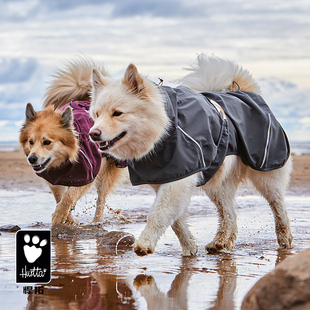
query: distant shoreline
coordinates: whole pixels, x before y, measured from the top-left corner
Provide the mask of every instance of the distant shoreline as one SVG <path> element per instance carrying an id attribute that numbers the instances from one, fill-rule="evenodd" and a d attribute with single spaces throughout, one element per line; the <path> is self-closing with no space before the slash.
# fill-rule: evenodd
<path id="1" fill-rule="evenodd" d="M 19 147 L 17 151 L 0 151 L 0 169 L 1 173 L 0 178 L 0 190 L 14 190 L 12 191 L 21 190 L 43 191 L 50 190 L 42 178 L 38 177 L 28 163 L 25 156 Z M 303 195 L 310 196 L 310 153 L 297 156 L 292 154 L 293 162 L 293 171 L 291 177 L 291 182 L 288 191 L 288 195 Z M 127 186 L 131 186 L 128 182 Z"/>

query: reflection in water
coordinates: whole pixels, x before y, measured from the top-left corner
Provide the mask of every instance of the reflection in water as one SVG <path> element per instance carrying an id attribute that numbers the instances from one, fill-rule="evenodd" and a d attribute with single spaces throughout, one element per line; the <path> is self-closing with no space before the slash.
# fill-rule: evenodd
<path id="1" fill-rule="evenodd" d="M 160 295 L 164 303 L 180 309 L 239 309 L 243 298 L 250 288 L 288 255 L 294 254 L 310 246 L 310 235 L 309 196 L 300 197 L 294 196 L 286 198 L 294 237 L 292 250 L 277 250 L 273 220 L 268 204 L 259 197 L 246 196 L 238 198 L 238 207 L 240 211 L 238 215 L 239 229 L 237 244 L 232 254 L 207 255 L 204 249 L 207 240 L 211 240 L 217 228 L 217 216 L 212 205 L 207 204 L 204 196 L 194 196 L 191 208 L 192 216 L 188 219 L 193 233 L 197 238 L 197 244 L 200 250 L 197 257 L 185 259 L 180 256 L 181 251 L 179 243 L 172 230 L 166 232 L 166 237 L 161 239 L 154 254 L 145 258 L 137 257 L 133 251 L 98 246 L 100 240 L 89 236 L 83 240 L 76 237 L 69 239 L 52 239 L 52 282 L 44 286 L 44 295 L 27 295 L 23 293 L 24 286 L 15 284 L 15 234 L 2 232 L 0 239 L 0 309 L 26 309 L 26 304 L 31 309 L 101 309 L 147 309 L 147 303 L 154 305 L 150 300 Z M 17 224 L 24 228 L 37 229 L 49 228 L 48 224 L 38 224 L 29 227 L 34 220 L 50 224 L 50 216 L 54 210 L 54 203 L 50 194 L 37 192 L 13 192 L 1 191 L 0 196 L 1 225 L 10 224 Z M 105 223 L 105 229 L 125 230 L 137 236 L 141 233 L 153 197 L 149 195 L 137 195 L 131 193 L 112 197 L 111 204 L 123 206 L 132 224 L 119 224 L 110 217 Z M 84 215 L 84 202 L 80 207 L 81 219 Z M 14 210 L 8 206 L 15 205 Z"/>
<path id="2" fill-rule="evenodd" d="M 233 255 L 223 253 L 223 254 L 218 255 L 217 268 L 218 273 L 220 281 L 219 282 L 219 286 L 217 292 L 216 300 L 212 303 L 213 305 L 209 309 L 225 310 L 228 309 L 235 309 L 234 294 L 236 289 L 237 279 L 237 270 L 235 260 Z"/>
<path id="3" fill-rule="evenodd" d="M 89 258 L 85 258 L 85 252 L 93 252 L 84 245 L 89 241 L 58 239 L 54 239 L 53 244 L 54 254 L 53 269 L 52 273 L 53 277 L 50 283 L 44 285 L 44 294 L 40 295 L 29 294 L 27 309 L 31 310 L 48 309 L 65 310 L 69 309 L 75 310 L 84 309 L 82 310 L 113 309 L 136 309 L 135 302 L 132 291 L 128 285 L 125 278 L 115 274 L 98 272 L 87 273 L 83 272 L 78 272 L 85 261 L 89 262 Z M 102 263 L 108 265 L 113 263 L 113 256 L 108 255 L 106 260 Z M 104 248 L 98 247 L 94 254 L 98 257 L 94 261 L 102 259 L 98 255 Z M 86 269 L 93 269 L 94 264 L 87 264 L 90 268 Z M 110 254 L 115 253 L 115 249 L 110 249 Z"/>
<path id="4" fill-rule="evenodd" d="M 36 310 L 40 309 L 45 310 L 49 309 L 62 310 L 70 309 L 75 310 L 83 309 L 87 310 L 108 309 L 137 309 L 134 305 L 135 301 L 132 296 L 132 292 L 125 281 L 125 280 L 115 275 L 95 273 L 91 275 L 67 274 L 60 274 L 44 287 L 44 294 L 40 295 L 29 294 L 27 310 Z"/>
<path id="5" fill-rule="evenodd" d="M 182 257 L 179 272 L 174 278 L 171 284 L 170 289 L 166 293 L 161 291 L 158 287 L 157 283 L 152 275 L 140 274 L 135 277 L 134 282 L 134 286 L 136 289 L 146 301 L 148 310 L 155 310 L 184 309 L 188 309 L 188 291 L 189 283 L 193 274 L 196 259 L 192 257 Z"/>
<path id="6" fill-rule="evenodd" d="M 145 299 L 147 303 L 147 309 L 150 310 L 188 309 L 187 292 L 189 281 L 192 275 L 192 272 L 183 270 L 175 278 L 172 283 L 170 289 L 167 293 L 161 292 L 158 288 L 153 276 L 141 274 L 136 277 L 134 281 L 134 285 L 141 294 Z"/>
<path id="7" fill-rule="evenodd" d="M 236 296 L 237 279 L 239 276 L 236 261 L 240 261 L 240 255 L 225 253 L 207 255 L 203 257 L 179 257 L 177 266 L 169 267 L 176 274 L 172 280 L 168 290 L 164 291 L 161 288 L 162 283 L 156 283 L 156 273 L 148 272 L 153 268 L 137 268 L 133 261 L 141 262 L 141 258 L 136 257 L 134 253 L 126 248 L 105 247 L 99 246 L 101 238 L 89 240 L 53 239 L 53 252 L 52 281 L 44 286 L 44 295 L 29 294 L 27 309 L 32 310 L 50 309 L 61 310 L 71 309 L 76 310 L 83 309 L 87 310 L 112 309 L 147 309 L 151 310 L 192 309 L 195 302 L 192 295 L 194 289 L 203 299 L 204 309 L 223 310 L 230 310 L 237 309 Z M 276 263 L 283 260 L 286 256 L 291 254 L 291 251 L 279 250 Z M 196 283 L 197 275 L 205 282 L 209 282 L 206 290 Z M 143 261 L 152 264 L 152 256 Z M 215 287 L 214 294 L 210 294 L 210 289 Z M 167 261 L 169 257 L 164 256 L 163 260 Z M 258 259 L 263 262 L 263 256 Z"/>
<path id="8" fill-rule="evenodd" d="M 141 274 L 136 277 L 133 284 L 145 299 L 149 310 L 188 309 L 188 287 L 192 276 L 195 271 L 194 260 L 193 258 L 183 258 L 179 274 L 177 274 L 172 283 L 168 292 L 164 293 L 160 291 L 154 279 L 151 275 L 147 275 Z M 236 289 L 237 277 L 237 271 L 235 261 L 233 255 L 223 253 L 216 256 L 217 260 L 216 268 L 220 279 L 216 297 L 216 298 L 211 304 L 213 305 L 207 309 L 228 310 L 235 309 L 234 298 L 234 294 Z"/>
<path id="9" fill-rule="evenodd" d="M 276 265 L 277 265 L 289 256 L 293 254 L 291 250 L 292 249 L 284 249 L 280 248 L 276 251 L 278 251 L 277 259 L 276 261 Z"/>
<path id="10" fill-rule="evenodd" d="M 54 239 L 53 244 L 53 278 L 49 284 L 44 285 L 44 295 L 29 294 L 27 310 L 54 309 L 60 310 L 65 309 L 140 309 L 140 304 L 147 303 L 147 309 L 157 310 L 174 309 L 189 309 L 190 303 L 189 288 L 193 274 L 202 273 L 206 275 L 206 280 L 217 271 L 219 279 L 219 285 L 214 302 L 206 297 L 205 303 L 211 305 L 210 309 L 234 309 L 234 294 L 236 286 L 237 273 L 234 256 L 230 254 L 220 254 L 206 257 L 212 258 L 214 268 L 210 269 L 204 268 L 197 268 L 197 257 L 184 257 L 179 260 L 180 264 L 177 273 L 171 283 L 169 290 L 165 292 L 161 291 L 153 276 L 139 273 L 130 282 L 128 276 L 121 276 L 111 271 L 119 264 L 122 257 L 118 255 L 121 249 L 116 250 L 115 248 L 98 246 L 100 240 L 94 240 L 87 250 L 87 241 L 76 240 Z M 88 261 L 86 268 L 80 267 Z M 90 273 L 84 270 L 97 270 Z"/>

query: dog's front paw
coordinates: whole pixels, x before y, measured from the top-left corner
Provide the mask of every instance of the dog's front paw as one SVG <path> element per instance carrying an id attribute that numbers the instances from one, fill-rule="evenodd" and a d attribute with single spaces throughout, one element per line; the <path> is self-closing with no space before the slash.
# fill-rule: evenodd
<path id="1" fill-rule="evenodd" d="M 144 256 L 149 254 L 153 254 L 155 249 L 155 246 L 151 245 L 151 243 L 149 242 L 143 242 L 143 243 L 138 241 L 138 242 L 135 243 L 134 248 L 134 252 L 139 256 Z"/>
<path id="2" fill-rule="evenodd" d="M 79 222 L 73 217 L 71 213 L 69 213 L 67 219 L 66 218 L 65 223 L 70 225 L 79 224 Z"/>
<path id="3" fill-rule="evenodd" d="M 224 249 L 225 247 L 225 245 L 217 242 L 212 242 L 208 244 L 207 244 L 205 248 L 209 253 L 213 253 L 218 252 Z"/>
<path id="4" fill-rule="evenodd" d="M 231 251 L 234 246 L 236 238 L 236 233 L 232 232 L 228 238 L 227 239 L 227 234 L 226 236 L 221 233 L 218 233 L 213 240 L 213 241 L 206 245 L 205 249 L 210 253 L 213 253 L 225 250 Z"/>
<path id="5" fill-rule="evenodd" d="M 217 240 L 213 240 L 212 242 L 206 245 L 205 249 L 210 253 L 214 253 L 219 252 L 226 249 L 226 250 L 231 251 L 234 244 L 233 243 L 231 240 L 228 240 L 225 242 Z"/>
<path id="6" fill-rule="evenodd" d="M 52 225 L 62 224 L 63 223 L 67 220 L 68 216 L 68 215 L 61 212 L 59 212 L 56 210 L 52 217 Z"/>
<path id="7" fill-rule="evenodd" d="M 192 256 L 196 255 L 198 251 L 198 247 L 195 242 L 193 242 L 188 246 L 190 247 L 184 248 L 183 247 L 182 254 L 183 257 Z"/>
<path id="8" fill-rule="evenodd" d="M 285 235 L 286 234 L 278 234 L 278 243 L 280 248 L 285 249 L 291 249 L 292 247 L 291 245 L 293 238 L 292 234 L 289 231 L 289 233 Z"/>

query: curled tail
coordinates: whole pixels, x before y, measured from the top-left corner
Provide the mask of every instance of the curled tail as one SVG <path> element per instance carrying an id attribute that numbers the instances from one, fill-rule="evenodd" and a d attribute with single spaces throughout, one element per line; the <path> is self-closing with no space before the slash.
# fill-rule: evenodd
<path id="1" fill-rule="evenodd" d="M 242 90 L 251 92 L 260 93 L 260 88 L 249 72 L 234 62 L 214 56 L 215 55 L 209 56 L 201 52 L 197 57 L 196 61 L 188 68 L 184 69 L 191 72 L 179 80 L 180 84 L 198 92 L 222 92 Z"/>
<path id="2" fill-rule="evenodd" d="M 55 105 L 58 109 L 59 108 L 71 101 L 90 101 L 91 81 L 90 82 L 91 77 L 92 69 L 95 68 L 101 72 L 104 76 L 108 75 L 102 64 L 97 63 L 89 58 L 83 57 L 78 58 L 69 62 L 62 68 L 57 70 L 53 76 L 53 78 L 45 93 L 43 106 L 44 108 L 51 105 Z"/>

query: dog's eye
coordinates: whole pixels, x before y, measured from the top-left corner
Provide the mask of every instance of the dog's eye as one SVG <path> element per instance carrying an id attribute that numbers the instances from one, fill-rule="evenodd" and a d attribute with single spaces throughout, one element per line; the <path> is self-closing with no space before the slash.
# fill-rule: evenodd
<path id="1" fill-rule="evenodd" d="M 123 112 L 119 111 L 114 111 L 113 115 L 111 116 L 115 117 L 113 116 L 117 117 L 123 114 Z"/>
<path id="2" fill-rule="evenodd" d="M 97 118 L 99 117 L 99 113 L 97 111 L 95 114 Z"/>
<path id="3" fill-rule="evenodd" d="M 50 145 L 51 143 L 51 141 L 49 140 L 44 140 L 43 143 L 43 145 Z"/>
<path id="4" fill-rule="evenodd" d="M 33 145 L 34 143 L 31 139 L 29 142 L 30 145 Z"/>

